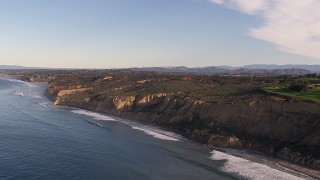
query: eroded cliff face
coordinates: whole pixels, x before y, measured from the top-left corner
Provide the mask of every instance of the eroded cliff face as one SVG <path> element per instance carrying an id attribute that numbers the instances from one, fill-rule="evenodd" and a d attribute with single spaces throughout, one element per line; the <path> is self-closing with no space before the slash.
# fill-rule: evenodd
<path id="1" fill-rule="evenodd" d="M 81 88 L 81 86 L 79 86 L 75 88 L 69 88 L 65 90 L 59 90 L 58 94 L 57 92 L 57 97 L 54 103 L 54 105 L 58 105 L 62 102 L 60 101 L 64 101 L 64 98 L 63 97 L 67 95 L 70 95 L 78 93 L 86 92 L 91 90 L 94 88 Z"/>
<path id="2" fill-rule="evenodd" d="M 123 96 L 108 96 L 103 99 L 95 99 L 94 97 L 78 96 L 75 99 L 72 95 L 79 93 L 90 91 L 90 88 L 84 88 L 80 86 L 62 87 L 49 86 L 48 93 L 55 97 L 55 104 L 76 107 L 99 112 L 120 116 L 126 118 L 148 123 L 156 124 L 183 134 L 187 137 L 191 139 L 209 146 L 230 147 L 243 147 L 253 149 L 262 152 L 299 164 L 317 169 L 320 169 L 320 106 L 315 104 L 304 102 L 288 102 L 276 100 L 263 101 L 259 100 L 248 103 L 221 104 L 217 103 L 208 103 L 188 97 L 181 97 L 177 95 L 164 93 L 132 96 L 127 95 Z"/>

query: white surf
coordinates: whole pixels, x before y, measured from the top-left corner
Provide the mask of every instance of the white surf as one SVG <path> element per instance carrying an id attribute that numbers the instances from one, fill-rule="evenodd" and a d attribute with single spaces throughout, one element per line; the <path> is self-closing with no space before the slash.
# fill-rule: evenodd
<path id="1" fill-rule="evenodd" d="M 270 167 L 263 164 L 260 164 L 249 160 L 234 156 L 218 151 L 212 151 L 212 154 L 210 158 L 213 160 L 221 161 L 225 161 L 224 165 L 222 169 L 223 171 L 231 173 L 235 173 L 247 179 L 256 180 L 268 180 L 272 179 L 279 180 L 302 180 L 303 178 L 298 177 L 281 171 Z"/>
<path id="2" fill-rule="evenodd" d="M 91 117 L 92 117 L 97 120 L 110 121 L 117 121 L 127 125 L 131 127 L 132 129 L 141 131 L 158 139 L 170 141 L 180 141 L 181 138 L 182 137 L 174 133 L 162 130 L 158 128 L 146 125 L 144 125 L 134 122 L 127 120 L 121 119 L 117 119 L 117 120 L 108 116 L 93 112 L 79 109 L 71 111 L 74 113 L 84 115 Z"/>
<path id="3" fill-rule="evenodd" d="M 112 121 L 118 121 L 110 117 L 97 113 L 89 111 L 83 110 L 74 110 L 71 112 L 78 114 L 87 116 L 92 117 L 97 120 Z"/>

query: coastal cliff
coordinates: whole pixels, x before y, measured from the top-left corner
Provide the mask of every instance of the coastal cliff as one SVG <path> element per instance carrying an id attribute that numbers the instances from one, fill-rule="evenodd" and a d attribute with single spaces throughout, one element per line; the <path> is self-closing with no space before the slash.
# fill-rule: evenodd
<path id="1" fill-rule="evenodd" d="M 68 85 L 58 80 L 54 80 L 49 83 L 48 94 L 54 100 L 56 105 L 61 105 L 75 107 L 122 117 L 146 123 L 155 124 L 182 134 L 188 138 L 200 143 L 213 147 L 222 147 L 247 148 L 259 151 L 298 164 L 320 170 L 320 105 L 306 102 L 296 102 L 288 101 L 277 98 L 262 99 L 256 98 L 249 101 L 233 102 L 210 102 L 177 93 L 152 93 L 148 94 L 130 93 L 117 94 L 111 93 L 105 93 L 103 97 L 99 96 L 93 92 L 93 88 L 80 85 Z M 112 89 L 112 92 L 117 91 L 117 89 Z M 126 87 L 119 88 L 125 89 Z"/>

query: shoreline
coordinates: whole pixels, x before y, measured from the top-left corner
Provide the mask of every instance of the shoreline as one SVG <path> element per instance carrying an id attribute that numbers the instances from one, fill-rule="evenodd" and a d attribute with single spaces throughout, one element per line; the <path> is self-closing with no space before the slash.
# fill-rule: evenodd
<path id="1" fill-rule="evenodd" d="M 320 179 L 320 172 L 316 170 L 313 170 L 309 168 L 301 166 L 296 165 L 292 163 L 284 161 L 280 159 L 276 158 L 273 158 L 280 161 L 279 166 L 290 169 L 291 171 L 301 173 L 305 175 L 313 178 Z M 176 134 L 181 135 L 181 134 L 171 129 L 157 126 L 151 123 L 149 124 L 145 124 L 141 122 L 133 120 L 126 119 L 118 116 L 112 115 L 105 113 L 75 107 L 69 106 L 60 106 L 62 107 L 66 107 L 75 109 L 79 109 L 87 111 L 89 111 L 108 116 L 113 118 L 113 117 L 117 119 L 122 119 L 136 123 L 149 126 L 152 125 L 157 128 L 161 129 L 165 131 L 176 133 Z M 47 82 L 28 82 L 39 86 L 43 88 L 44 90 L 43 94 L 49 101 L 53 102 L 53 98 L 48 97 L 47 89 L 46 89 L 48 86 Z M 216 150 L 216 149 L 200 143 L 185 137 L 182 134 L 182 137 L 193 143 L 197 145 L 206 147 L 207 148 L 212 150 Z M 240 149 L 233 148 L 229 148 L 227 149 L 242 150 L 247 150 L 254 151 L 246 148 Z M 237 156 L 248 160 L 251 160 L 242 156 Z M 15 79 L 23 81 L 23 80 L 12 77 Z M 265 154 L 264 157 L 270 157 Z M 27 82 L 29 81 L 25 81 L 23 82 Z"/>
<path id="2" fill-rule="evenodd" d="M 124 122 L 129 121 L 133 123 L 138 124 L 142 126 L 146 126 L 164 131 L 173 133 L 181 137 L 181 138 L 170 136 L 166 134 L 161 134 L 173 138 L 177 138 L 179 141 L 183 140 L 190 143 L 206 148 L 210 151 L 218 151 L 232 156 L 241 158 L 256 163 L 267 166 L 273 169 L 286 173 L 296 176 L 301 178 L 320 179 L 320 172 L 316 170 L 313 170 L 309 168 L 293 164 L 277 158 L 271 157 L 267 155 L 260 152 L 249 149 L 225 148 L 213 147 L 194 141 L 179 134 L 173 131 L 171 131 L 162 127 L 146 124 L 140 123 L 142 122 L 137 122 L 133 120 L 127 119 L 113 115 L 108 114 L 84 109 L 70 106 L 62 106 L 58 105 L 58 107 L 63 107 L 76 110 L 81 110 L 98 114 L 109 117 L 113 119 L 117 122 L 130 126 L 132 126 Z M 254 155 L 257 155 L 268 159 L 268 164 L 264 164 L 255 159 Z M 249 155 L 241 155 L 240 151 L 245 151 Z M 238 153 L 231 153 L 229 150 L 237 152 Z M 98 121 L 105 121 L 103 120 L 97 120 Z M 160 133 L 155 131 L 156 133 Z"/>
<path id="3" fill-rule="evenodd" d="M 310 178 L 320 179 L 320 171 L 314 170 L 300 166 L 286 162 L 280 162 L 278 165 L 283 168 L 286 168 L 293 171 L 306 175 L 312 177 Z"/>
<path id="4" fill-rule="evenodd" d="M 162 139 L 172 141 L 178 141 L 185 140 L 192 141 L 188 139 L 179 134 L 172 131 L 170 131 L 162 127 L 157 126 L 150 124 L 143 124 L 143 123 L 124 118 L 119 117 L 112 115 L 107 114 L 93 111 L 69 106 L 62 106 L 58 105 L 58 107 L 63 107 L 71 109 L 73 113 L 82 115 L 90 117 L 97 121 L 105 121 L 118 122 L 125 125 L 129 126 L 133 129 L 134 129 L 145 132 L 147 135 L 148 133 L 144 131 L 150 131 L 150 132 L 159 134 L 160 135 L 165 136 L 169 139 L 159 138 L 157 139 Z M 156 137 L 154 135 L 150 134 L 149 135 Z M 104 119 L 107 118 L 109 119 Z"/>
<path id="5" fill-rule="evenodd" d="M 228 154 L 231 155 L 255 162 L 263 165 L 262 161 L 267 161 L 265 165 L 270 167 L 287 173 L 291 173 L 295 175 L 298 175 L 307 177 L 313 179 L 320 179 L 320 171 L 315 170 L 305 167 L 294 164 L 274 157 L 268 156 L 260 152 L 254 150 L 246 149 L 225 148 L 221 148 L 217 147 L 218 148 L 214 148 L 214 150 L 217 150 Z"/>

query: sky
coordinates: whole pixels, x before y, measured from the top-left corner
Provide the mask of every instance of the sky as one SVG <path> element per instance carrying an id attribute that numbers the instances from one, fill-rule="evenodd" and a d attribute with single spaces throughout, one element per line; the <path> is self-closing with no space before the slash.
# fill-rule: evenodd
<path id="1" fill-rule="evenodd" d="M 320 0 L 195 0 L 0 0 L 0 65 L 18 65 L 36 67 L 74 68 L 116 68 L 162 66 L 180 66 L 195 67 L 224 65 L 237 66 L 252 64 L 320 64 Z"/>

